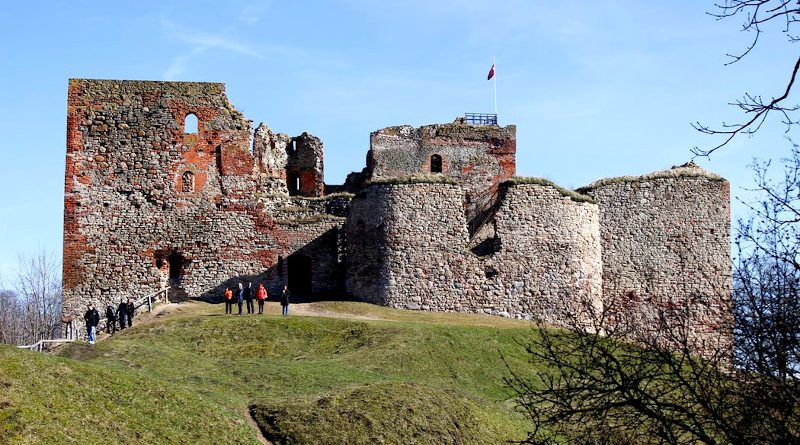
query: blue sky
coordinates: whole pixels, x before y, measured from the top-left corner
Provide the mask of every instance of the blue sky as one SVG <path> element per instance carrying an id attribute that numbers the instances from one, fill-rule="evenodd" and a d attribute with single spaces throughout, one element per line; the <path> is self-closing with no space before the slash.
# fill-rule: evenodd
<path id="1" fill-rule="evenodd" d="M 519 175 L 544 176 L 566 187 L 575 188 L 602 177 L 645 173 L 688 161 L 692 146 L 712 146 L 717 140 L 692 130 L 691 121 L 713 124 L 741 120 L 742 114 L 726 104 L 749 92 L 769 97 L 781 94 L 796 54 L 778 29 L 769 29 L 756 50 L 740 63 L 725 67 L 726 54 L 745 49 L 751 35 L 739 31 L 743 19 L 714 20 L 705 13 L 713 8 L 712 1 L 689 0 L 668 2 L 609 0 L 582 1 L 358 0 L 328 1 L 41 1 L 5 3 L 0 18 L 0 194 L 0 276 L 13 277 L 17 256 L 41 249 L 62 252 L 63 198 L 67 79 L 84 78 L 213 81 L 226 82 L 229 99 L 256 124 L 263 121 L 276 131 L 296 135 L 307 130 L 325 143 L 325 182 L 341 183 L 348 172 L 362 169 L 371 131 L 391 125 L 449 122 L 465 112 L 492 112 L 492 84 L 485 79 L 493 57 L 497 58 L 497 93 L 501 125 L 516 124 L 518 137 L 517 167 Z M 747 166 L 753 156 L 778 158 L 788 153 L 785 128 L 774 118 L 755 137 L 738 139 L 709 158 L 696 161 L 731 180 L 734 195 L 753 183 Z M 743 215 L 741 206 L 734 206 L 734 217 Z"/>

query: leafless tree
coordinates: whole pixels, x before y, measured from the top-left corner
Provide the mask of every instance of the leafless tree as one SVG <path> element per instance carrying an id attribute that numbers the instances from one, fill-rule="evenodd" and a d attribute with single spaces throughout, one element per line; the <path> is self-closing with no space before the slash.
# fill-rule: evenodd
<path id="1" fill-rule="evenodd" d="M 23 341 L 22 330 L 22 313 L 20 305 L 15 293 L 11 290 L 3 289 L 0 292 L 0 343 L 13 344 L 19 344 Z"/>
<path id="2" fill-rule="evenodd" d="M 777 95 L 767 98 L 749 92 L 731 104 L 744 112 L 746 117 L 744 121 L 732 124 L 722 123 L 721 127 L 712 127 L 696 122 L 692 124 L 694 128 L 704 134 L 723 136 L 722 142 L 710 148 L 693 148 L 692 153 L 697 156 L 707 156 L 728 143 L 738 134 L 752 134 L 759 130 L 770 114 L 778 114 L 788 129 L 798 121 L 793 115 L 799 109 L 797 104 L 787 104 L 800 68 L 800 57 L 798 57 L 791 67 L 787 67 L 789 72 L 788 80 Z M 752 33 L 752 39 L 745 49 L 737 53 L 727 54 L 731 59 L 728 64 L 739 62 L 756 48 L 761 36 L 770 25 L 779 27 L 789 43 L 797 42 L 798 38 L 794 33 L 794 25 L 800 21 L 800 4 L 795 0 L 725 0 L 715 5 L 715 11 L 708 14 L 718 19 L 743 18 L 742 31 Z"/>
<path id="3" fill-rule="evenodd" d="M 23 343 L 33 342 L 43 339 L 56 338 L 60 334 L 62 301 L 61 286 L 60 263 L 54 254 L 41 251 L 30 257 L 20 256 L 18 261 L 19 267 L 15 285 L 19 308 L 17 313 L 21 323 L 20 329 Z"/>
<path id="4" fill-rule="evenodd" d="M 586 316 L 576 317 L 573 330 L 541 329 L 524 345 L 530 355 L 531 368 L 527 370 L 513 369 L 509 383 L 519 396 L 520 404 L 534 426 L 525 443 L 538 444 L 572 443 L 579 444 L 690 444 L 776 445 L 800 444 L 800 266 L 797 255 L 800 244 L 800 150 L 795 144 L 789 158 L 783 160 L 783 175 L 773 181 L 769 162 L 757 162 L 753 164 L 760 201 L 751 205 L 752 217 L 739 222 L 736 236 L 737 258 L 734 265 L 733 310 L 733 344 L 705 344 L 702 355 L 689 335 L 691 329 L 680 307 L 661 310 L 653 330 L 663 336 L 643 336 L 618 319 L 620 312 L 612 300 L 600 313 L 588 312 L 594 324 L 588 332 L 580 329 Z"/>

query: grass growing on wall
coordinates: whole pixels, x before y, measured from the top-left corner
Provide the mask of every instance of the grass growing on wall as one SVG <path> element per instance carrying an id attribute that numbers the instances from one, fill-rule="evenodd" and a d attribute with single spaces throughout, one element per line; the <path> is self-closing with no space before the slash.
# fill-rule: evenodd
<path id="1" fill-rule="evenodd" d="M 507 374 L 501 354 L 515 367 L 526 368 L 527 356 L 516 341 L 534 334 L 526 323 L 502 318 L 407 312 L 355 303 L 318 304 L 318 310 L 347 317 L 386 318 L 381 321 L 302 316 L 280 317 L 275 303 L 268 303 L 268 316 L 224 317 L 221 305 L 191 303 L 170 314 L 124 332 L 90 347 L 84 344 L 69 345 L 58 357 L 0 346 L 0 443 L 191 443 L 195 444 L 258 443 L 254 429 L 247 423 L 245 413 L 249 408 L 277 443 L 334 443 L 322 439 L 330 435 L 347 443 L 372 443 L 376 437 L 393 444 L 397 438 L 409 427 L 418 433 L 417 443 L 496 443 L 523 438 L 527 423 L 515 411 L 503 379 Z M 348 428 L 341 417 L 350 405 L 358 428 Z"/>
<path id="2" fill-rule="evenodd" d="M 594 203 L 594 200 L 589 196 L 564 188 L 545 178 L 531 177 L 514 177 L 503 182 L 503 185 L 512 186 L 516 185 L 531 184 L 551 187 L 560 192 L 562 196 L 567 197 L 576 202 L 583 202 Z"/>
<path id="3" fill-rule="evenodd" d="M 390 185 L 401 184 L 441 184 L 458 185 L 457 181 L 449 177 L 442 174 L 419 174 L 417 175 L 413 175 L 392 177 L 375 179 L 368 182 L 368 185 L 381 185 L 386 184 Z"/>
<path id="4" fill-rule="evenodd" d="M 706 171 L 692 163 L 688 163 L 683 165 L 674 167 L 668 170 L 658 171 L 639 176 L 624 176 L 600 179 L 584 187 L 579 188 L 578 191 L 585 191 L 604 186 L 625 182 L 641 182 L 659 179 L 682 178 L 701 178 L 717 182 L 722 182 L 726 181 L 724 178 L 714 173 Z"/>

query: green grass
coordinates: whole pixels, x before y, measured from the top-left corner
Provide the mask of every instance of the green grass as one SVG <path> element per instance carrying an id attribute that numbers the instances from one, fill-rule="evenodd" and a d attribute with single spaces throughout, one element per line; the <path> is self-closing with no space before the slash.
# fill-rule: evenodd
<path id="1" fill-rule="evenodd" d="M 442 174 L 415 174 L 417 175 L 397 176 L 393 177 L 377 178 L 369 181 L 366 185 L 391 185 L 414 184 L 441 184 L 456 185 L 459 183 L 454 179 Z"/>
<path id="2" fill-rule="evenodd" d="M 0 348 L 0 389 L 0 435 L 0 443 L 240 443 L 257 444 L 255 430 L 245 421 L 248 406 L 276 443 L 499 443 L 524 437 L 526 422 L 513 408 L 512 395 L 502 379 L 508 375 L 501 354 L 517 369 L 526 366 L 527 356 L 517 342 L 535 334 L 527 323 L 503 318 L 402 311 L 359 303 L 334 302 L 292 306 L 296 313 L 313 310 L 333 317 L 277 316 L 275 303 L 269 303 L 267 316 L 223 317 L 221 306 L 198 303 L 181 304 L 166 315 L 91 346 L 73 343 L 55 356 L 29 352 L 7 347 Z"/>
<path id="3" fill-rule="evenodd" d="M 626 176 L 606 178 L 595 181 L 588 185 L 575 190 L 580 193 L 588 193 L 594 189 L 619 183 L 630 182 L 642 182 L 663 179 L 688 178 L 701 178 L 715 182 L 726 182 L 724 178 L 714 173 L 704 170 L 692 162 L 681 165 L 675 166 L 667 170 L 658 171 L 639 176 Z"/>
<path id="4" fill-rule="evenodd" d="M 345 444 L 353 445 L 382 443 L 403 444 L 470 444 L 501 443 L 508 438 L 504 428 L 513 427 L 495 418 L 480 402 L 454 392 L 435 389 L 422 384 L 394 383 L 373 384 L 337 392 L 311 400 L 288 400 L 283 403 L 267 402 L 263 404 L 257 403 L 250 407 L 254 418 L 263 428 L 266 438 L 279 443 L 332 445 Z"/>

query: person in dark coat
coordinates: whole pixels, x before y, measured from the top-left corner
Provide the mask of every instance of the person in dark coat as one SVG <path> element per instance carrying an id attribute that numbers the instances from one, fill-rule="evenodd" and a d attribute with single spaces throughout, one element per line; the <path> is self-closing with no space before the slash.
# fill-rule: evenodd
<path id="1" fill-rule="evenodd" d="M 114 334 L 116 331 L 116 327 L 117 317 L 116 310 L 111 300 L 108 300 L 106 310 L 107 323 L 106 324 L 106 332 L 109 334 Z"/>
<path id="2" fill-rule="evenodd" d="M 127 309 L 127 303 L 123 300 L 121 300 L 118 306 L 117 312 L 117 316 L 120 324 L 120 327 L 123 331 L 126 327 Z"/>
<path id="3" fill-rule="evenodd" d="M 290 293 L 287 286 L 284 286 L 282 290 L 281 297 L 282 315 L 284 316 L 288 316 L 288 309 L 290 301 Z"/>
<path id="4" fill-rule="evenodd" d="M 237 297 L 238 311 L 238 316 L 242 316 L 242 311 L 244 296 L 244 290 L 241 281 L 238 285 Z"/>
<path id="5" fill-rule="evenodd" d="M 132 323 L 134 315 L 135 308 L 134 306 L 134 302 L 130 299 L 132 298 L 128 298 L 127 301 L 126 313 L 127 319 L 127 323 L 129 327 L 132 327 Z"/>
<path id="6" fill-rule="evenodd" d="M 86 323 L 87 333 L 89 344 L 91 345 L 95 344 L 96 338 L 96 329 L 99 324 L 100 318 L 99 312 L 96 309 L 92 304 L 89 304 L 86 312 L 84 316 L 84 319 Z"/>
<path id="7" fill-rule="evenodd" d="M 244 299 L 246 300 L 247 314 L 255 314 L 253 299 L 254 293 L 251 282 L 247 282 L 247 284 L 244 290 Z"/>

